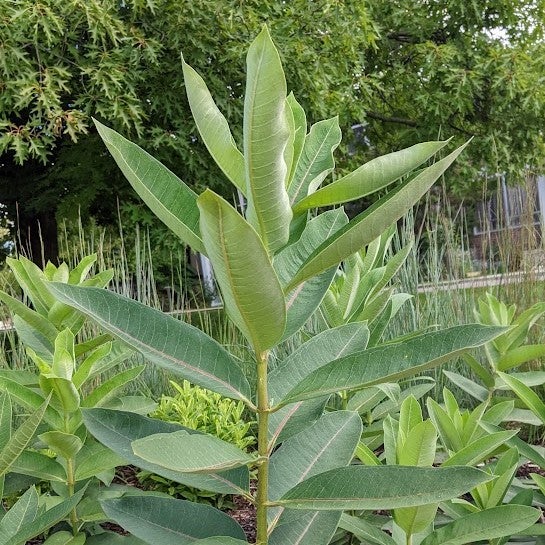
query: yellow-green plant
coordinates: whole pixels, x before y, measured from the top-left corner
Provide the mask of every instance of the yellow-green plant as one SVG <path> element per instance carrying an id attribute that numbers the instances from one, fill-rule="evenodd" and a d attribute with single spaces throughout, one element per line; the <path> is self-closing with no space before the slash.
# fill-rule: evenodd
<path id="1" fill-rule="evenodd" d="M 102 289 L 51 283 L 50 288 L 62 303 L 73 306 L 157 364 L 198 385 L 245 404 L 258 421 L 257 452 L 251 454 L 216 437 L 186 429 L 168 432 L 141 416 L 107 409 L 87 409 L 83 416 L 90 433 L 135 464 L 161 468 L 183 482 L 206 489 L 240 493 L 257 506 L 257 545 L 283 545 L 290 542 L 325 545 L 336 530 L 342 511 L 409 508 L 454 498 L 491 477 L 472 467 L 422 468 L 350 465 L 363 428 L 358 414 L 350 411 L 322 412 L 330 394 L 398 380 L 430 368 L 472 347 L 479 346 L 503 332 L 502 328 L 474 325 L 421 334 L 400 342 L 366 349 L 370 331 L 361 321 L 322 331 L 270 369 L 271 352 L 300 329 L 318 307 L 340 263 L 371 242 L 412 207 L 459 155 L 463 147 L 417 171 L 448 142 L 427 142 L 376 159 L 328 185 L 319 188 L 334 167 L 333 152 L 341 138 L 337 117 L 314 124 L 307 133 L 306 115 L 292 94 L 288 95 L 279 55 L 265 27 L 248 51 L 242 152 L 238 149 L 225 118 L 217 108 L 203 80 L 187 63 L 183 63 L 187 95 L 199 133 L 221 170 L 247 200 L 245 216 L 210 189 L 198 195 L 150 155 L 109 128 L 97 122 L 98 131 L 129 181 L 150 207 L 184 242 L 210 258 L 229 318 L 242 332 L 252 352 L 258 381 L 251 385 L 234 355 L 198 329 L 131 300 Z M 174 533 L 177 544 L 222 545 L 246 543 L 243 532 L 235 522 L 207 506 L 149 495 L 101 501 L 107 515 L 148 543 L 171 542 Z M 350 221 L 339 205 L 390 187 L 389 193 Z M 257 493 L 250 492 L 248 468 L 257 468 Z M 314 215 L 310 211 L 331 206 L 336 208 Z"/>

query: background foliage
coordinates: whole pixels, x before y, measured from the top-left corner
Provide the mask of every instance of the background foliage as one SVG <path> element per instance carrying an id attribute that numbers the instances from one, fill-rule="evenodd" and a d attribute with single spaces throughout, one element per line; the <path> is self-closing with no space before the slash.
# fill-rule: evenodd
<path id="1" fill-rule="evenodd" d="M 218 105 L 234 127 L 240 125 L 245 44 L 267 21 L 283 55 L 292 61 L 286 73 L 288 88 L 305 90 L 298 98 L 313 122 L 337 112 L 345 136 L 353 125 L 361 125 L 352 136 L 355 145 L 343 148 L 338 159 L 341 168 L 379 154 L 442 135 L 465 139 L 470 135 L 477 136 L 461 164 L 450 176 L 451 184 L 464 193 L 475 189 L 474 174 L 482 169 L 518 171 L 525 165 L 541 166 L 543 155 L 540 121 L 543 117 L 543 1 L 441 0 L 437 2 L 398 0 L 304 2 L 269 0 L 262 2 L 135 0 L 120 3 L 113 0 L 40 1 L 16 0 L 0 4 L 1 30 L 0 152 L 3 162 L 0 177 L 0 196 L 13 218 L 17 202 L 23 244 L 29 227 L 35 231 L 39 219 L 46 257 L 56 257 L 56 219 L 75 216 L 79 208 L 84 218 L 92 214 L 102 224 L 114 223 L 117 197 L 126 202 L 134 195 L 118 173 L 90 125 L 90 115 L 96 116 L 153 152 L 192 187 L 227 191 L 222 174 L 211 164 L 194 127 L 183 90 L 180 50 L 208 83 Z M 36 236 L 30 238 L 36 260 L 40 254 Z"/>

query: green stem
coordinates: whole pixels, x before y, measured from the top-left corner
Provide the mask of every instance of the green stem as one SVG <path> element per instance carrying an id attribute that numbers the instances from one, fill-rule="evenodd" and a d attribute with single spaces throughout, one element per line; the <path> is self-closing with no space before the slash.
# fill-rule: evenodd
<path id="1" fill-rule="evenodd" d="M 258 484 L 256 498 L 256 508 L 257 512 L 256 521 L 256 545 L 268 545 L 267 526 L 268 479 L 269 467 L 268 438 L 268 429 L 269 403 L 267 387 L 267 374 L 268 352 L 256 353 L 257 365 L 257 408 L 258 430 L 258 454 L 261 460 L 258 470 Z"/>
<path id="2" fill-rule="evenodd" d="M 68 491 L 68 496 L 71 497 L 74 495 L 75 489 L 75 476 L 74 461 L 71 457 L 66 460 L 67 485 Z M 73 535 L 77 535 L 78 531 L 78 519 L 76 509 L 77 508 L 73 508 L 70 514 L 70 521 L 72 529 Z"/>
<path id="3" fill-rule="evenodd" d="M 66 458 L 66 469 L 68 496 L 71 497 L 74 495 L 75 489 L 75 467 L 73 458 Z M 72 532 L 75 537 L 78 533 L 78 520 L 76 508 L 75 506 L 70 513 L 70 523 L 72 528 Z M 69 413 L 64 413 L 64 430 L 66 433 L 70 433 L 69 424 L 69 420 L 70 416 Z"/>
<path id="4" fill-rule="evenodd" d="M 412 539 L 412 534 L 406 534 L 406 545 L 412 545 L 413 540 Z"/>

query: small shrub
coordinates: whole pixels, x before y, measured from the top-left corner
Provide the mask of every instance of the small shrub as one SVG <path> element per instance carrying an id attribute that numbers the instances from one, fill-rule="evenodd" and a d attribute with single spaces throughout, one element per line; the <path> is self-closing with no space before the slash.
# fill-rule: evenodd
<path id="1" fill-rule="evenodd" d="M 244 450 L 251 449 L 256 445 L 256 439 L 251 433 L 255 421 L 244 421 L 244 403 L 225 398 L 218 394 L 191 384 L 185 380 L 179 384 L 173 381 L 169 382 L 177 392 L 174 396 L 163 395 L 157 408 L 150 416 L 163 421 L 179 424 L 189 428 L 213 435 L 223 440 L 231 443 Z M 146 487 L 174 496 L 201 503 L 213 505 L 219 508 L 229 508 L 233 505 L 228 495 L 203 490 L 177 483 L 171 480 L 148 471 L 141 471 L 137 476 Z"/>

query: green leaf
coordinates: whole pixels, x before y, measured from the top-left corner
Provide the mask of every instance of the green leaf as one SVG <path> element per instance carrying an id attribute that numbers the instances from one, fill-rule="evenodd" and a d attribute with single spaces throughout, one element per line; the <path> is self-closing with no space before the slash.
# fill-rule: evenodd
<path id="1" fill-rule="evenodd" d="M 0 392 L 0 453 L 10 440 L 12 432 L 12 407 L 10 398 L 8 394 L 4 392 Z"/>
<path id="2" fill-rule="evenodd" d="M 11 537 L 0 545 L 19 545 L 35 537 L 48 530 L 61 521 L 69 514 L 79 502 L 85 492 L 85 486 L 68 499 L 56 505 L 35 518 L 33 521 L 27 524 Z"/>
<path id="3" fill-rule="evenodd" d="M 409 396 L 401 403 L 399 418 L 399 431 L 402 438 L 407 438 L 412 428 L 422 423 L 422 410 L 419 403 L 414 396 Z M 400 465 L 414 465 L 409 463 L 405 464 Z"/>
<path id="4" fill-rule="evenodd" d="M 109 355 L 112 349 L 112 342 L 107 342 L 99 346 L 88 355 L 79 365 L 72 378 L 75 387 L 79 389 L 90 376 L 94 368 L 101 360 Z"/>
<path id="5" fill-rule="evenodd" d="M 106 515 L 137 537 L 152 545 L 194 545 L 199 539 L 220 535 L 243 540 L 245 536 L 241 527 L 228 515 L 210 506 L 171 498 L 159 497 L 151 494 L 139 496 L 128 496 L 118 499 L 109 499 L 100 501 Z"/>
<path id="6" fill-rule="evenodd" d="M 436 516 L 439 503 L 433 503 L 422 506 L 394 509 L 394 520 L 397 525 L 402 528 L 406 535 L 411 535 L 420 533 L 427 529 L 433 522 Z"/>
<path id="7" fill-rule="evenodd" d="M 293 117 L 294 125 L 293 155 L 291 168 L 288 180 L 288 188 L 290 185 L 292 180 L 300 158 L 306 140 L 307 124 L 305 111 L 295 98 L 292 91 L 287 98 L 287 102 L 290 108 Z"/>
<path id="8" fill-rule="evenodd" d="M 361 166 L 356 170 L 340 179 L 309 195 L 298 203 L 293 211 L 297 213 L 313 208 L 335 205 L 365 197 L 383 188 L 412 171 L 431 157 L 446 145 L 448 141 L 420 143 L 406 149 L 378 157 Z"/>
<path id="9" fill-rule="evenodd" d="M 120 372 L 107 380 L 104 381 L 85 398 L 82 403 L 82 407 L 93 407 L 102 405 L 115 395 L 117 391 L 136 379 L 141 374 L 145 368 L 145 366 L 141 365 Z"/>
<path id="10" fill-rule="evenodd" d="M 341 513 L 333 511 L 328 512 L 321 511 L 297 512 L 295 515 L 294 512 L 287 511 L 283 514 L 289 517 L 283 517 L 281 524 L 277 525 L 270 535 L 268 545 L 328 545 L 331 541 L 337 528 Z"/>
<path id="11" fill-rule="evenodd" d="M 518 433 L 518 430 L 499 432 L 484 436 L 474 441 L 457 452 L 449 458 L 443 463 L 443 467 L 449 466 L 466 465 L 474 465 L 486 459 L 497 449 Z"/>
<path id="12" fill-rule="evenodd" d="M 197 195 L 173 173 L 148 153 L 113 130 L 94 120 L 97 130 L 122 172 L 138 194 L 158 218 L 162 221 L 184 242 L 190 245 L 193 250 L 204 253 L 204 247 L 199 232 L 199 214 L 196 202 Z"/>
<path id="13" fill-rule="evenodd" d="M 71 380 L 57 377 L 51 374 L 42 374 L 45 380 L 44 384 L 47 384 L 47 391 L 54 391 L 54 396 L 53 400 L 57 400 L 60 402 L 61 410 L 66 413 L 71 413 L 77 411 L 80 406 L 80 398 L 79 393 L 76 389 Z"/>
<path id="14" fill-rule="evenodd" d="M 319 215 L 308 223 L 298 241 L 284 249 L 275 256 L 273 263 L 281 285 L 287 285 L 302 264 L 321 242 L 348 222 L 348 218 L 342 209 L 336 209 Z M 335 266 L 319 275 L 304 282 L 292 291 L 286 295 L 287 325 L 282 339 L 287 339 L 301 328 L 319 306 L 335 274 Z"/>
<path id="15" fill-rule="evenodd" d="M 51 284 L 52 291 L 62 300 L 88 315 L 102 327 L 139 351 L 148 359 L 171 372 L 205 388 L 215 391 L 227 397 L 249 402 L 250 395 L 250 387 L 244 375 L 237 364 L 217 342 L 196 328 L 190 325 L 142 304 L 104 289 L 75 287 L 63 284 Z"/>
<path id="16" fill-rule="evenodd" d="M 460 374 L 449 371 L 443 370 L 443 374 L 451 381 L 457 386 L 469 394 L 476 399 L 481 402 L 485 401 L 488 397 L 488 390 L 478 384 L 472 380 Z"/>
<path id="17" fill-rule="evenodd" d="M 203 239 L 217 279 L 229 315 L 235 324 L 251 342 L 256 351 L 261 352 L 273 346 L 281 339 L 285 329 L 286 319 L 286 310 L 283 292 L 266 250 L 258 235 L 237 211 L 224 200 L 210 190 L 206 190 L 198 199 L 198 205 L 201 212 L 201 228 Z"/>
<path id="18" fill-rule="evenodd" d="M 39 437 L 47 446 L 57 454 L 66 459 L 73 458 L 79 451 L 82 447 L 83 443 L 79 437 L 75 435 L 66 433 L 59 431 L 50 431 L 41 434 Z"/>
<path id="19" fill-rule="evenodd" d="M 242 193 L 246 195 L 245 169 L 244 157 L 237 147 L 227 121 L 216 105 L 202 77 L 191 67 L 182 58 L 182 65 L 187 96 L 194 120 L 205 145 L 216 163 L 228 178 Z"/>
<path id="20" fill-rule="evenodd" d="M 440 435 L 444 446 L 448 449 L 453 451 L 457 451 L 464 447 L 461 436 L 461 431 L 457 429 L 453 421 L 447 412 L 436 402 L 430 397 L 427 398 L 426 403 L 429 415 Z"/>
<path id="21" fill-rule="evenodd" d="M 538 395 L 521 381 L 510 375 L 501 372 L 497 372 L 500 377 L 513 391 L 534 414 L 545 424 L 545 405 Z"/>
<path id="22" fill-rule="evenodd" d="M 431 466 L 434 462 L 436 450 L 437 433 L 434 425 L 429 419 L 413 426 L 405 436 L 406 438 L 402 445 L 398 447 L 398 463 L 401 465 L 414 466 Z"/>
<path id="23" fill-rule="evenodd" d="M 179 483 L 209 491 L 224 494 L 245 494 L 249 488 L 249 479 L 247 467 L 216 474 L 191 474 L 168 470 L 160 466 L 148 462 L 134 455 L 131 445 L 133 441 L 158 433 L 169 433 L 184 430 L 190 433 L 201 433 L 181 426 L 164 422 L 139 415 L 135 413 L 104 409 L 83 409 L 83 418 L 88 430 L 98 440 L 131 464 Z"/>
<path id="24" fill-rule="evenodd" d="M 19 300 L 0 290 L 0 300 L 6 304 L 12 313 L 16 314 L 30 326 L 40 333 L 49 343 L 49 352 L 53 354 L 53 342 L 58 333 L 56 329 L 51 323 L 50 321 L 37 312 L 31 309 Z"/>
<path id="25" fill-rule="evenodd" d="M 231 537 L 209 537 L 205 539 L 201 539 L 191 542 L 195 545 L 240 545 L 249 542 L 245 541 L 241 541 L 238 539 L 234 539 Z"/>
<path id="26" fill-rule="evenodd" d="M 503 505 L 462 517 L 434 531 L 423 540 L 421 545 L 460 545 L 479 542 L 483 540 L 490 540 L 501 537 L 516 534 L 532 525 L 540 516 L 539 511 L 531 507 L 514 505 Z"/>
<path id="27" fill-rule="evenodd" d="M 392 224 L 405 214 L 428 190 L 463 150 L 467 144 L 464 144 L 448 156 L 432 165 L 384 196 L 325 241 L 313 253 L 302 267 L 286 289 L 288 291 L 307 279 L 336 265 L 374 240 Z"/>
<path id="28" fill-rule="evenodd" d="M 246 169 L 247 191 L 247 217 L 250 224 L 256 229 L 268 251 L 273 252 L 286 244 L 289 237 L 289 229 L 292 213 L 286 189 L 286 185 L 289 174 L 284 155 L 290 134 L 286 111 L 286 83 L 279 55 L 270 37 L 267 27 L 265 25 L 260 33 L 250 46 L 247 57 L 247 75 L 244 108 L 244 153 Z"/>
<path id="29" fill-rule="evenodd" d="M 305 479 L 328 470 L 348 465 L 352 459 L 362 432 L 362 423 L 357 413 L 345 411 L 336 411 L 325 415 L 305 430 L 285 441 L 275 453 L 270 458 L 269 481 L 269 499 L 273 501 L 279 499 L 296 484 L 301 482 Z M 324 526 L 332 526 L 331 533 L 335 531 L 337 520 L 331 525 L 332 517 L 328 515 L 325 517 L 315 516 L 304 526 L 298 537 L 301 541 L 306 535 L 315 532 L 315 528 L 319 527 L 325 532 Z M 269 531 L 277 526 L 281 527 L 286 522 L 282 508 L 270 508 L 268 513 L 269 523 Z"/>
<path id="30" fill-rule="evenodd" d="M 87 440 L 85 444 L 77 454 L 75 464 L 76 468 L 75 475 L 75 480 L 80 481 L 85 480 L 97 475 L 103 471 L 111 469 L 119 466 L 126 465 L 126 459 L 98 442 Z"/>
<path id="31" fill-rule="evenodd" d="M 359 539 L 366 543 L 371 543 L 377 545 L 396 545 L 396 542 L 390 536 L 362 518 L 358 518 L 347 514 L 342 514 L 339 527 L 351 533 Z"/>
<path id="32" fill-rule="evenodd" d="M 454 327 L 417 336 L 400 343 L 375 347 L 362 352 L 343 357 L 320 367 L 305 378 L 282 399 L 281 405 L 349 389 L 358 389 L 376 384 L 395 381 L 421 372 L 441 364 L 468 349 L 479 346 L 499 335 L 505 329 L 474 324 Z"/>
<path id="33" fill-rule="evenodd" d="M 539 488 L 541 492 L 545 495 L 545 477 L 542 476 L 538 474 L 533 473 L 529 475 L 532 478 Z"/>
<path id="34" fill-rule="evenodd" d="M 362 441 L 360 441 L 355 451 L 355 455 L 358 460 L 365 465 L 369 465 L 378 466 L 382 465 L 379 459 L 370 448 L 365 445 Z"/>
<path id="35" fill-rule="evenodd" d="M 37 410 L 32 414 L 21 424 L 18 427 L 0 452 L 0 477 L 7 473 L 12 465 L 28 445 L 42 420 L 50 399 L 51 398 L 47 398 Z"/>
<path id="36" fill-rule="evenodd" d="M 41 269 L 29 259 L 22 256 L 17 259 L 10 258 L 6 258 L 6 262 L 11 269 L 18 283 L 26 294 L 31 300 L 36 311 L 46 318 L 49 310 L 55 302 L 55 299 L 48 290 L 45 276 Z"/>
<path id="37" fill-rule="evenodd" d="M 531 461 L 545 470 L 545 459 L 535 448 L 516 436 L 514 436 L 506 442 L 506 445 L 512 448 L 516 448 L 522 457 Z M 490 423 L 481 421 L 480 426 L 489 433 L 504 431 L 503 429 Z"/>
<path id="38" fill-rule="evenodd" d="M 91 536 L 87 536 L 85 544 L 88 545 L 143 545 L 147 543 L 135 537 L 130 535 L 126 536 L 122 536 L 118 534 L 111 532 L 104 532 L 104 533 Z"/>
<path id="39" fill-rule="evenodd" d="M 74 370 L 75 363 L 74 344 L 74 336 L 70 329 L 65 329 L 56 336 L 55 343 L 55 351 L 51 368 L 52 373 L 56 376 L 71 381 Z"/>
<path id="40" fill-rule="evenodd" d="M 75 537 L 72 532 L 64 531 L 59 531 L 49 536 L 46 540 L 43 545 L 83 545 L 86 541 L 86 535 L 83 533 L 78 533 Z"/>
<path id="41" fill-rule="evenodd" d="M 320 121 L 313 125 L 305 141 L 301 155 L 291 182 L 288 189 L 290 203 L 292 207 L 307 196 L 310 192 L 314 191 L 334 168 L 335 164 L 333 153 L 340 143 L 342 136 L 338 116 L 327 120 Z"/>
<path id="42" fill-rule="evenodd" d="M 91 270 L 93 266 L 97 260 L 97 253 L 94 253 L 83 257 L 81 260 L 73 270 L 69 272 L 68 283 L 73 284 L 79 284 L 84 281 L 86 277 Z"/>
<path id="43" fill-rule="evenodd" d="M 38 512 L 38 507 L 39 497 L 34 485 L 23 494 L 6 514 L 0 520 L 0 545 L 4 545 L 10 538 L 14 536 L 23 528 L 34 520 Z"/>
<path id="44" fill-rule="evenodd" d="M 324 331 L 303 344 L 268 374 L 268 387 L 269 399 L 273 405 L 285 396 L 293 387 L 319 367 L 342 356 L 361 351 L 366 348 L 368 337 L 368 328 L 363 324 L 350 324 Z M 269 415 L 269 437 L 273 443 L 282 436 L 289 435 L 289 427 L 298 421 L 304 429 L 312 419 L 305 409 L 310 405 L 303 403 L 295 403 L 279 410 Z M 318 403 L 318 414 L 311 412 L 316 420 L 321 413 L 321 403 Z M 310 407 L 315 408 L 311 403 Z"/>
<path id="45" fill-rule="evenodd" d="M 53 348 L 53 343 L 51 342 L 37 330 L 16 314 L 13 317 L 13 324 L 18 338 L 22 345 L 35 351 L 40 356 L 49 360 L 52 358 L 54 349 Z"/>
<path id="46" fill-rule="evenodd" d="M 213 473 L 248 465 L 256 459 L 232 444 L 211 435 L 199 434 L 190 434 L 183 430 L 172 433 L 165 433 L 155 434 L 132 442 L 133 451 L 135 455 L 151 463 L 173 471 L 196 473 Z"/>
<path id="47" fill-rule="evenodd" d="M 310 478 L 295 486 L 278 501 L 272 503 L 294 509 L 337 510 L 355 509 L 360 510 L 377 510 L 424 505 L 454 498 L 470 490 L 479 484 L 491 480 L 493 477 L 477 469 L 467 467 L 445 468 L 429 468 L 394 466 L 349 466 L 328 471 Z"/>
<path id="48" fill-rule="evenodd" d="M 513 349 L 501 356 L 497 363 L 497 367 L 499 371 L 505 371 L 519 366 L 529 361 L 539 359 L 545 356 L 545 344 L 536 344 L 532 345 L 527 345 L 518 347 Z"/>
<path id="49" fill-rule="evenodd" d="M 60 482 L 66 482 L 66 472 L 62 465 L 49 456 L 27 449 L 16 459 L 10 469 L 11 472 L 34 477 L 44 480 Z"/>

